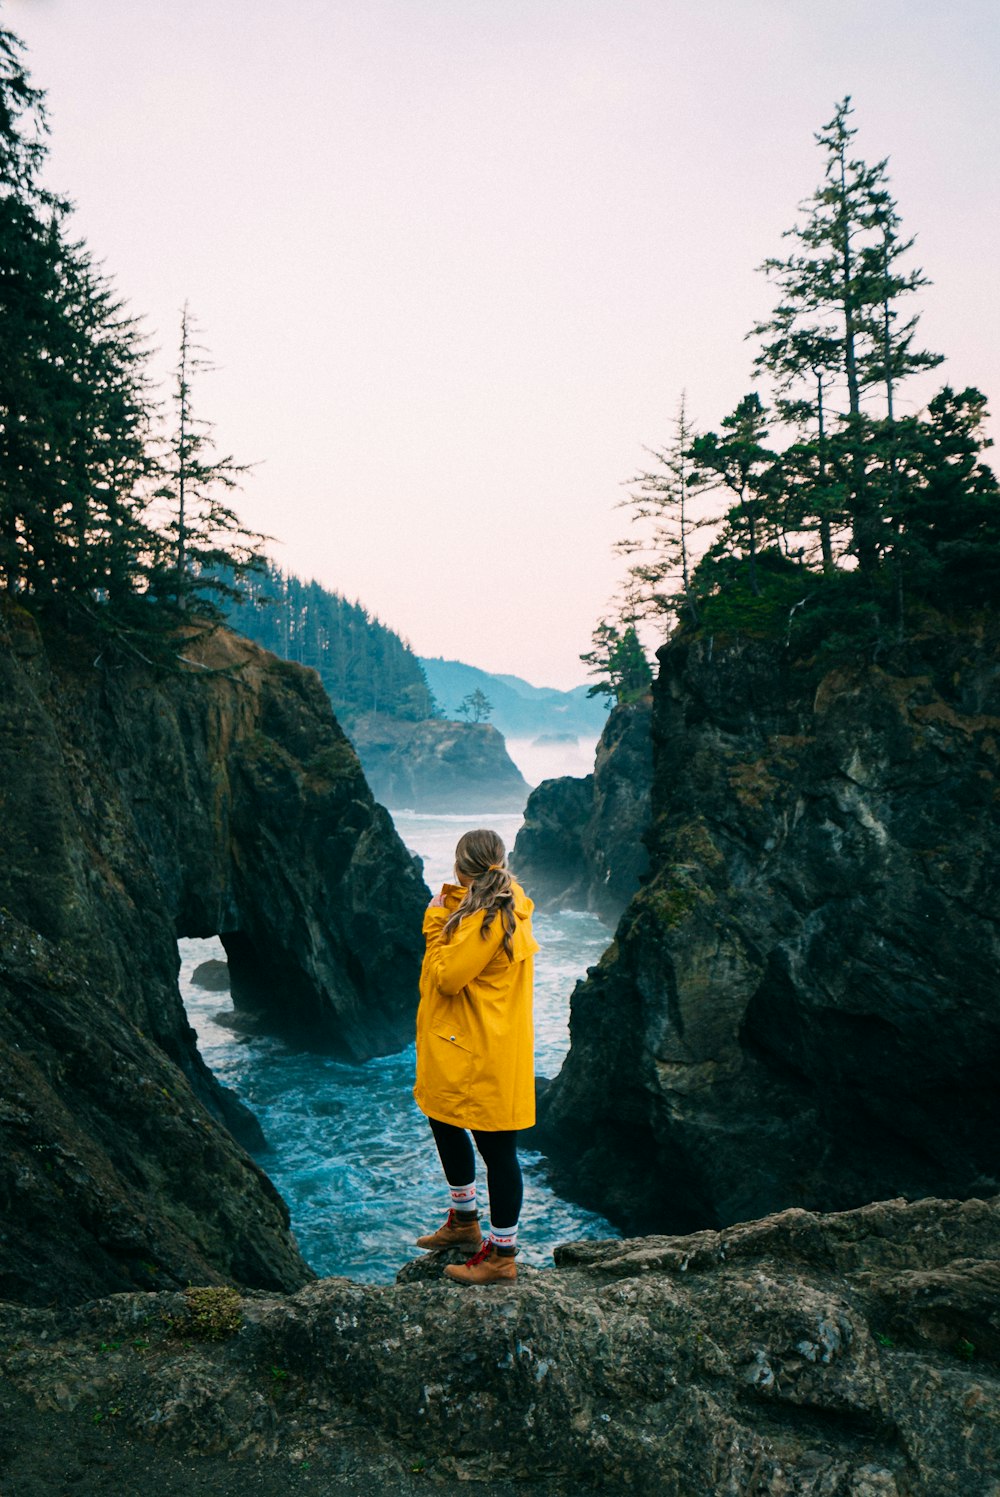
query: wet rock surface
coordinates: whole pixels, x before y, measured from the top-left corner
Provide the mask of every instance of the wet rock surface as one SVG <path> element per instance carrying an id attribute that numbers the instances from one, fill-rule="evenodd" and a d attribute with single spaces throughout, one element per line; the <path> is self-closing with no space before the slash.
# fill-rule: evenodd
<path id="1" fill-rule="evenodd" d="M 288 1210 L 246 1151 L 264 1144 L 257 1121 L 203 1066 L 177 988 L 177 936 L 220 934 L 227 948 L 234 1000 L 263 1026 L 307 1035 L 310 1043 L 359 1057 L 396 1048 L 413 1034 L 420 921 L 427 895 L 418 870 L 370 793 L 315 674 L 284 662 L 222 630 L 185 642 L 188 663 L 172 673 L 95 659 L 95 648 L 60 633 L 41 635 L 29 617 L 12 610 L 0 627 L 0 1296 L 42 1304 L 132 1288 L 228 1280 L 276 1289 L 297 1287 L 311 1277 L 288 1231 Z"/>
<path id="2" fill-rule="evenodd" d="M 80 1490 L 131 1492 L 135 1470 L 163 1474 L 163 1492 L 182 1468 L 193 1491 L 414 1491 L 414 1481 L 449 1492 L 475 1486 L 500 1495 L 526 1484 L 545 1493 L 636 1490 L 671 1497 L 718 1493 L 821 1497 L 996 1497 L 1000 1490 L 1000 1201 L 884 1201 L 847 1214 L 822 1216 L 794 1210 L 717 1233 L 566 1245 L 556 1251 L 557 1265 L 505 1285 L 470 1290 L 440 1279 L 442 1254 L 409 1265 L 396 1286 L 378 1288 L 331 1278 L 280 1298 L 258 1292 L 216 1304 L 202 1292 L 120 1295 L 59 1312 L 4 1306 L 0 1314 L 1 1401 L 26 1422 L 10 1425 L 0 1452 L 0 1489 L 29 1497 L 46 1489 L 31 1484 L 45 1462 L 75 1459 Z"/>
<path id="3" fill-rule="evenodd" d="M 220 992 L 228 992 L 230 988 L 230 980 L 228 963 L 217 959 L 210 959 L 199 964 L 193 971 L 191 980 L 193 984 L 207 991 Z"/>
<path id="4" fill-rule="evenodd" d="M 557 1160 L 560 1186 L 631 1230 L 685 1231 L 750 1218 L 790 1205 L 836 1210 L 887 1196 L 993 1194 L 1000 1155 L 998 975 L 1000 660 L 997 623 L 993 620 L 960 629 L 944 620 L 878 658 L 824 669 L 790 659 L 779 643 L 678 638 L 662 649 L 655 693 L 651 876 L 629 906 L 611 949 L 573 997 L 570 1056 L 544 1097 L 542 1146 Z"/>
<path id="5" fill-rule="evenodd" d="M 541 910 L 577 909 L 592 912 L 614 927 L 649 867 L 644 837 L 650 819 L 650 785 L 652 776 L 651 699 L 614 707 L 608 718 L 596 749 L 594 773 L 581 778 L 566 776 L 544 781 L 530 795 L 512 855 L 512 864 Z"/>
<path id="6" fill-rule="evenodd" d="M 353 722 L 350 737 L 360 757 L 373 792 L 381 802 L 394 808 L 412 808 L 435 814 L 475 810 L 502 811 L 521 810 L 529 796 L 529 787 L 507 752 L 502 734 L 489 723 L 460 723 L 435 719 L 418 722 L 407 722 L 374 713 Z"/>

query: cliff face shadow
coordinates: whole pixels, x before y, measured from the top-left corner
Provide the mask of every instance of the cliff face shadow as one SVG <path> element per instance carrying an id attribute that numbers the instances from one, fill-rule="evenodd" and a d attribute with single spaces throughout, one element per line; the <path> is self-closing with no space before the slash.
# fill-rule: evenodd
<path id="1" fill-rule="evenodd" d="M 941 620 L 919 637 L 885 653 L 878 664 L 795 661 L 773 640 L 677 638 L 661 649 L 653 712 L 654 766 L 649 875 L 621 919 L 613 949 L 573 995 L 571 1054 L 543 1100 L 542 1132 L 563 1188 L 635 1232 L 725 1225 L 788 1207 L 842 1211 L 885 1196 L 993 1195 L 1000 1135 L 994 1091 L 1000 1048 L 996 1015 L 997 741 L 1000 718 L 995 620 L 964 632 Z"/>
<path id="2" fill-rule="evenodd" d="M 178 935 L 227 933 L 246 1008 L 276 1029 L 290 1021 L 305 1026 L 315 1042 L 360 1059 L 406 1045 L 412 1034 L 420 921 L 427 893 L 386 812 L 374 802 L 316 676 L 220 630 L 184 640 L 188 668 L 158 672 L 133 661 L 96 659 L 92 641 L 37 628 L 28 615 L 14 613 L 0 638 L 0 981 L 0 1201 L 8 1227 L 0 1241 L 0 1296 L 37 1303 L 73 1301 L 106 1292 L 226 1279 L 258 1287 L 291 1288 L 311 1277 L 289 1233 L 286 1205 L 245 1149 L 261 1147 L 260 1127 L 213 1076 L 200 1055 L 178 990 Z"/>

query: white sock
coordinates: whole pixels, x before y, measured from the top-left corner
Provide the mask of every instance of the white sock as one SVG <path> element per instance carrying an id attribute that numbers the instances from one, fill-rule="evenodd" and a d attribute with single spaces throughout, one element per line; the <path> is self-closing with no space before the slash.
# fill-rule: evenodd
<path id="1" fill-rule="evenodd" d="M 471 1184 L 458 1187 L 450 1186 L 451 1207 L 458 1212 L 468 1213 L 476 1211 L 476 1189 L 475 1180 Z"/>
<path id="2" fill-rule="evenodd" d="M 490 1237 L 493 1244 L 498 1248 L 509 1250 L 516 1250 L 517 1242 L 518 1227 L 516 1223 L 511 1227 L 500 1228 L 491 1226 Z"/>

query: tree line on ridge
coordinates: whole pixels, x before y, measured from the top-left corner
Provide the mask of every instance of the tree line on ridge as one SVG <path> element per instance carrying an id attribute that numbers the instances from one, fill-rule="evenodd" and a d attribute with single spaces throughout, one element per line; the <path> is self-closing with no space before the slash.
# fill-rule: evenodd
<path id="1" fill-rule="evenodd" d="M 22 59 L 23 45 L 11 31 L 0 28 L 0 588 L 7 598 L 79 623 L 86 620 L 143 650 L 184 621 L 219 616 L 218 599 L 238 595 L 240 582 L 260 567 L 260 536 L 244 528 L 228 501 L 247 468 L 215 450 L 211 427 L 194 410 L 192 382 L 208 367 L 191 313 L 184 307 L 176 367 L 165 407 L 152 386 L 146 337 L 85 244 L 72 236 L 71 203 L 42 184 L 48 128 L 43 93 L 33 86 Z"/>
<path id="2" fill-rule="evenodd" d="M 778 294 L 774 310 L 747 334 L 759 344 L 753 371 L 771 386 L 771 406 L 752 389 L 712 431 L 695 431 L 682 395 L 669 442 L 650 450 L 651 464 L 628 483 L 632 532 L 616 547 L 629 561 L 619 607 L 599 622 L 584 661 L 599 678 L 592 691 L 628 701 L 648 689 L 650 670 L 638 635 L 644 621 L 656 628 L 782 634 L 806 651 L 877 650 L 905 633 L 928 607 L 947 613 L 987 605 L 1000 585 L 1000 488 L 985 462 L 987 401 L 981 390 L 945 385 L 918 414 L 901 410 L 900 391 L 907 381 L 940 365 L 943 356 L 919 347 L 913 297 L 929 280 L 907 260 L 915 240 L 904 235 L 884 159 L 868 166 L 855 152 L 851 101 L 846 97 L 815 137 L 824 155 L 823 178 L 787 234 L 789 253 L 767 259 L 761 268 Z"/>

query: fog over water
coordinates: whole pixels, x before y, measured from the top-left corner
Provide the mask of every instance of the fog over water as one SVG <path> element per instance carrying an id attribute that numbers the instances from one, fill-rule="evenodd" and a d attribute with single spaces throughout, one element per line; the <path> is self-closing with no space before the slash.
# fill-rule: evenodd
<path id="1" fill-rule="evenodd" d="M 579 738 L 563 742 L 548 742 L 543 739 L 508 737 L 506 741 L 507 752 L 530 786 L 535 787 L 544 779 L 562 775 L 585 776 L 593 770 L 597 735 L 591 738 Z"/>

